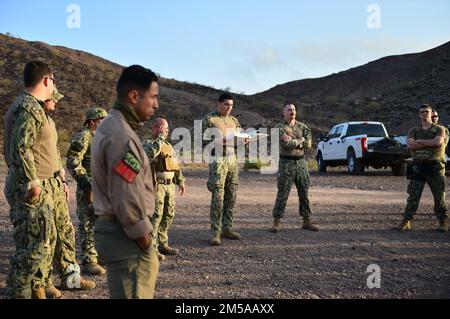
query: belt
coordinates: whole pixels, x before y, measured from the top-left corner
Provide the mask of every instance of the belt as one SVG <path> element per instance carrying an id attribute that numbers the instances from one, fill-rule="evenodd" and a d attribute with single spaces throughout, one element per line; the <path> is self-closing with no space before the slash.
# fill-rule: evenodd
<path id="1" fill-rule="evenodd" d="M 294 156 L 284 155 L 280 155 L 280 159 L 293 160 L 299 160 L 304 159 L 304 156 Z"/>
<path id="2" fill-rule="evenodd" d="M 96 215 L 96 220 L 105 221 L 114 222 L 118 222 L 118 218 L 114 215 Z"/>
<path id="3" fill-rule="evenodd" d="M 167 185 L 169 185 L 173 183 L 173 179 L 165 179 L 159 178 L 157 177 L 156 179 L 157 183 Z"/>

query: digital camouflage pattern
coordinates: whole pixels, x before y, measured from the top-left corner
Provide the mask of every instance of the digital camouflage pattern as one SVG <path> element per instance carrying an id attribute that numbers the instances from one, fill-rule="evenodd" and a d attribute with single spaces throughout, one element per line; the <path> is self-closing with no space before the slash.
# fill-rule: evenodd
<path id="1" fill-rule="evenodd" d="M 277 195 L 273 211 L 273 218 L 281 218 L 284 216 L 286 204 L 293 184 L 295 183 L 299 199 L 299 213 L 304 218 L 309 218 L 311 213 L 308 196 L 310 182 L 307 162 L 302 158 L 297 160 L 293 159 L 286 159 L 280 158 L 277 179 Z M 311 130 L 303 123 L 296 121 L 294 126 L 290 126 L 285 120 L 274 127 L 280 130 L 279 134 L 280 140 L 280 156 L 290 156 L 303 157 L 305 150 L 311 149 L 312 141 L 312 137 Z M 286 136 L 292 137 L 288 142 L 283 139 Z"/>
<path id="2" fill-rule="evenodd" d="M 209 178 L 207 182 L 207 187 L 211 194 L 210 216 L 211 230 L 214 232 L 225 230 L 231 230 L 233 225 L 234 209 L 239 182 L 239 172 L 234 148 L 234 144 L 230 146 L 225 146 L 223 157 L 216 156 L 215 161 L 209 164 Z M 221 115 L 217 110 L 208 114 L 202 121 L 203 147 L 211 142 L 211 139 L 206 138 L 205 133 L 209 128 L 214 128 L 219 130 L 223 136 L 231 131 L 239 131 L 241 127 L 239 121 L 235 117 L 230 115 L 226 116 Z"/>
<path id="3" fill-rule="evenodd" d="M 175 216 L 175 199 L 176 185 L 181 185 L 185 183 L 185 178 L 180 170 L 176 170 L 173 175 L 174 176 L 173 183 L 167 184 L 155 183 L 155 210 L 151 219 L 154 230 L 153 231 L 153 242 L 156 249 L 159 246 L 167 246 L 169 240 L 168 233 Z M 164 135 L 161 135 L 155 139 L 148 139 L 143 141 L 143 146 L 151 164 L 152 170 L 155 172 L 164 172 L 157 169 L 162 167 L 156 163 L 162 158 L 160 157 L 173 156 L 174 151 L 170 143 L 164 139 Z M 169 154 L 161 153 L 165 146 L 170 150 Z"/>
<path id="4" fill-rule="evenodd" d="M 412 170 L 412 175 L 409 182 L 407 190 L 408 195 L 407 204 L 404 213 L 404 220 L 412 220 L 417 211 L 423 190 L 426 182 L 429 185 L 434 199 L 434 213 L 438 219 L 444 219 L 448 217 L 447 212 L 447 205 L 445 199 L 445 164 L 442 162 L 436 162 L 429 166 L 424 166 L 417 163 L 413 163 L 411 168 Z"/>
<path id="5" fill-rule="evenodd" d="M 55 240 L 56 244 L 52 253 L 53 257 L 53 265 L 59 273 L 61 280 L 65 280 L 75 272 L 79 275 L 78 264 L 76 260 L 76 255 L 75 234 L 73 225 L 69 213 L 66 194 L 64 191 L 64 185 L 60 178 L 52 178 L 48 181 L 51 187 L 51 195 L 53 202 L 53 216 L 56 229 Z M 47 279 L 47 287 L 51 282 L 51 271 Z"/>
<path id="6" fill-rule="evenodd" d="M 445 143 L 439 147 L 434 148 L 430 147 L 418 150 L 412 150 L 412 156 L 413 160 L 422 161 L 438 161 L 445 162 Z M 446 134 L 445 129 L 443 126 L 436 124 L 432 124 L 429 129 L 424 129 L 421 127 L 415 127 L 411 129 L 408 133 L 408 139 L 412 138 L 415 139 L 432 139 L 439 135 L 445 138 Z"/>
<path id="7" fill-rule="evenodd" d="M 10 218 L 14 229 L 13 233 L 16 249 L 13 255 L 10 259 L 10 266 L 7 281 L 6 296 L 9 298 L 31 298 L 31 289 L 46 286 L 46 282 L 51 273 L 51 269 L 53 253 L 56 242 L 56 229 L 53 214 L 52 186 L 48 180 L 41 181 L 41 185 L 42 189 L 39 197 L 27 203 L 23 199 L 24 193 L 18 191 L 13 177 L 10 174 L 6 184 L 5 195 L 9 203 L 14 204 L 10 206 Z"/>
<path id="8" fill-rule="evenodd" d="M 277 188 L 278 190 L 275 205 L 273 211 L 273 218 L 283 218 L 287 201 L 293 184 L 295 183 L 299 199 L 299 214 L 304 218 L 310 217 L 311 213 L 308 196 L 308 191 L 310 183 L 307 163 L 304 159 L 298 160 L 292 160 L 280 159 L 279 164 L 279 168 L 277 178 Z"/>
<path id="9" fill-rule="evenodd" d="M 297 120 L 294 126 L 290 126 L 286 121 L 283 121 L 274 127 L 279 129 L 280 143 L 280 155 L 297 156 L 304 156 L 304 151 L 310 149 L 312 145 L 312 134 L 310 129 L 304 124 L 298 121 Z M 286 142 L 282 138 L 288 135 L 291 139 Z"/>
<path id="10" fill-rule="evenodd" d="M 102 108 L 92 108 L 88 110 L 85 115 L 87 121 L 88 120 L 94 120 L 106 117 L 108 114 L 106 110 Z"/>
<path id="11" fill-rule="evenodd" d="M 174 183 L 166 185 L 164 184 L 156 183 L 155 190 L 155 210 L 153 214 L 151 219 L 154 230 L 152 235 L 155 247 L 162 246 L 167 246 L 169 240 L 168 233 L 171 226 L 173 222 L 175 215 L 175 195 L 176 189 Z"/>
<path id="12" fill-rule="evenodd" d="M 91 144 L 94 134 L 89 128 L 83 128 L 73 138 L 67 154 L 67 167 L 72 176 L 77 182 L 77 189 L 76 193 L 77 205 L 77 216 L 80 222 L 78 228 L 79 236 L 81 244 L 81 258 L 83 264 L 93 263 L 97 263 L 98 254 L 95 248 L 94 237 L 94 230 L 95 218 L 93 206 L 92 193 L 91 155 Z"/>
<path id="13" fill-rule="evenodd" d="M 10 107 L 6 121 L 7 129 L 5 133 L 5 159 L 9 168 L 4 192 L 10 206 L 10 216 L 14 229 L 13 235 L 16 247 L 15 251 L 10 260 L 10 266 L 7 281 L 6 295 L 11 298 L 31 298 L 31 288 L 45 287 L 45 281 L 51 269 L 56 230 L 53 215 L 53 200 L 51 194 L 51 187 L 48 181 L 39 179 L 39 175 L 34 158 L 33 147 L 46 120 L 46 115 L 43 108 L 44 103 L 36 99 L 28 93 L 22 93 Z M 25 202 L 24 198 L 27 190 L 36 186 L 41 186 L 41 192 L 38 198 L 33 199 L 29 202 Z"/>
<path id="14" fill-rule="evenodd" d="M 233 225 L 234 210 L 239 182 L 239 173 L 236 156 L 229 156 L 227 157 L 221 157 L 209 165 L 209 178 L 207 182 L 207 188 L 212 194 L 211 198 L 210 213 L 211 230 L 214 232 L 225 230 L 231 230 Z"/>

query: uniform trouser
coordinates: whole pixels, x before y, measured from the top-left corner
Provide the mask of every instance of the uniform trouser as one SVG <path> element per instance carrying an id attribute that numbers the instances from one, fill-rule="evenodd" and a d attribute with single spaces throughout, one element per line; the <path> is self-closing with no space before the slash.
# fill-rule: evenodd
<path id="1" fill-rule="evenodd" d="M 86 193 L 78 184 L 77 189 L 76 197 L 77 201 L 77 216 L 80 222 L 78 228 L 79 236 L 81 244 L 81 254 L 82 264 L 97 263 L 97 258 L 98 254 L 95 248 L 94 237 L 94 231 L 95 217 L 94 213 L 93 204 L 90 198 L 88 198 Z"/>
<path id="2" fill-rule="evenodd" d="M 32 288 L 45 287 L 47 279 L 51 270 L 51 266 L 56 237 L 56 230 L 53 215 L 54 206 L 53 195 L 53 188 L 50 180 L 42 180 L 41 192 L 38 198 L 33 200 L 29 203 L 24 202 L 25 191 L 18 190 L 17 185 L 14 181 L 12 176 L 8 174 L 7 180 L 5 184 L 5 195 L 10 205 L 10 217 L 14 228 L 13 235 L 16 247 L 14 254 L 10 259 L 10 266 L 7 281 L 6 295 L 10 298 L 31 298 L 31 292 Z"/>
<path id="3" fill-rule="evenodd" d="M 120 223 L 100 220 L 96 220 L 94 235 L 100 262 L 106 266 L 107 270 L 107 279 L 110 296 L 113 299 L 153 299 L 157 277 L 159 270 L 159 261 L 153 244 L 144 252 L 139 247 L 135 241 L 127 237 Z"/>
<path id="4" fill-rule="evenodd" d="M 68 280 L 66 279 L 74 280 L 73 274 L 79 277 L 79 267 L 76 258 L 76 250 L 74 228 L 70 217 L 68 208 L 67 197 L 64 191 L 64 185 L 59 178 L 55 179 L 51 179 L 54 191 L 53 193 L 54 209 L 53 213 L 56 229 L 56 244 L 53 253 L 53 264 L 60 275 L 62 280 Z M 47 280 L 47 286 L 52 283 L 51 272 Z"/>
<path id="5" fill-rule="evenodd" d="M 308 218 L 311 214 L 308 196 L 309 182 L 309 175 L 307 163 L 304 159 L 298 160 L 280 159 L 279 164 L 279 168 L 277 178 L 277 186 L 278 190 L 275 205 L 273 209 L 273 218 L 283 218 L 287 201 L 289 196 L 292 185 L 295 183 L 299 199 L 299 214 L 304 218 Z"/>
<path id="6" fill-rule="evenodd" d="M 208 189 L 212 194 L 211 199 L 210 212 L 211 230 L 214 232 L 224 230 L 231 230 L 233 223 L 234 207 L 235 205 L 238 186 L 238 178 L 239 174 L 236 157 L 229 156 L 231 157 L 221 157 L 209 165 L 209 178 L 207 184 Z"/>
<path id="7" fill-rule="evenodd" d="M 443 219 L 448 218 L 447 207 L 445 200 L 445 164 L 439 162 L 434 167 L 430 174 L 424 174 L 413 164 L 412 168 L 413 174 L 409 182 L 407 191 L 409 196 L 407 200 L 407 205 L 404 212 L 404 219 L 408 220 L 412 220 L 417 211 L 423 190 L 426 182 L 428 184 L 432 193 L 434 200 L 434 213 L 438 219 Z"/>
<path id="8" fill-rule="evenodd" d="M 174 218 L 175 212 L 175 184 L 173 183 L 167 185 L 158 183 L 157 182 L 155 192 L 155 210 L 153 214 L 151 219 L 154 230 L 153 231 L 153 239 L 155 248 L 158 248 L 158 246 L 164 246 L 168 245 L 168 232 L 172 224 Z"/>

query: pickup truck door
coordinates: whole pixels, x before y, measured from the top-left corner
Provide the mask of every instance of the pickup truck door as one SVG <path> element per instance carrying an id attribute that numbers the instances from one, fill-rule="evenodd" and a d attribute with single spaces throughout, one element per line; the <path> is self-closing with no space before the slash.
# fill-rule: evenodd
<path id="1" fill-rule="evenodd" d="M 340 137 L 343 131 L 344 127 L 344 125 L 340 125 L 338 126 L 337 126 L 335 131 L 334 133 L 334 137 L 328 141 L 329 151 L 329 159 L 334 160 L 340 160 L 344 158 L 341 158 L 342 148 L 342 142 Z"/>
<path id="2" fill-rule="evenodd" d="M 324 141 L 323 142 L 323 150 L 322 148 L 323 154 L 323 158 L 324 160 L 328 160 L 331 159 L 331 152 L 332 144 L 334 144 L 330 141 L 334 138 L 336 130 L 337 127 L 333 127 L 327 135 Z"/>

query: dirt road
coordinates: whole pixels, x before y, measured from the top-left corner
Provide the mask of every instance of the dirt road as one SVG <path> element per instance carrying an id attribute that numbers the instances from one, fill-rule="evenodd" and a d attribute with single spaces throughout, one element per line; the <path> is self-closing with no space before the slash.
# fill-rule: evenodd
<path id="1" fill-rule="evenodd" d="M 316 233 L 302 230 L 298 210 L 298 202 L 294 188 L 291 194 L 283 223 L 283 230 L 277 234 L 268 233 L 272 220 L 271 213 L 276 193 L 276 175 L 261 175 L 256 172 L 241 172 L 234 227 L 244 238 L 240 241 L 224 241 L 221 247 L 209 247 L 209 208 L 210 194 L 206 188 L 207 171 L 186 171 L 188 194 L 178 198 L 177 214 L 171 233 L 171 244 L 181 250 L 180 256 L 170 257 L 161 265 L 157 289 L 156 298 L 420 298 L 450 298 L 450 233 L 437 233 L 431 193 L 426 189 L 412 232 L 400 233 L 391 229 L 399 221 L 406 199 L 406 181 L 404 177 L 394 177 L 387 171 L 368 171 L 365 176 L 350 177 L 344 172 L 337 171 L 323 176 L 312 174 L 311 179 L 310 200 L 314 217 L 322 230 Z M 9 219 L 7 203 L 1 193 L 0 198 L 0 298 L 4 296 L 5 280 L 8 267 L 8 256 L 13 252 L 12 229 Z M 64 293 L 64 298 L 108 298 L 105 278 L 96 278 L 99 287 L 87 293 Z M 381 289 L 371 289 L 367 288 L 367 266 L 377 264 L 381 270 Z M 70 209 L 74 223 L 78 223 L 75 214 L 75 202 L 71 200 Z M 3 187 L 4 173 L 0 179 Z M 75 186 L 72 182 L 72 195 Z"/>

